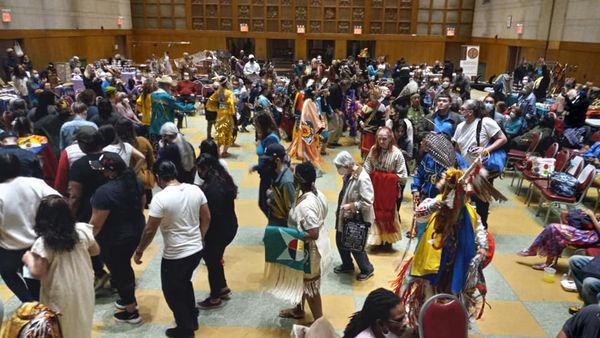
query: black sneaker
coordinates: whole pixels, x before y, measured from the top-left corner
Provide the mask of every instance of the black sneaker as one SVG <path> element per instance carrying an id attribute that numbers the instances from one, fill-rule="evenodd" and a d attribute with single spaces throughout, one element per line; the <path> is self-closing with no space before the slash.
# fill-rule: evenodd
<path id="1" fill-rule="evenodd" d="M 353 267 L 349 268 L 342 266 L 344 265 L 341 265 L 334 267 L 334 273 L 339 274 L 343 274 L 350 273 L 354 272 L 354 268 Z"/>
<path id="2" fill-rule="evenodd" d="M 365 281 L 371 278 L 374 274 L 373 270 L 372 272 L 366 273 L 361 273 L 357 275 L 356 280 L 359 281 Z"/>
<path id="3" fill-rule="evenodd" d="M 229 288 L 224 291 L 223 290 L 219 296 L 221 300 L 230 300 L 232 295 L 232 292 Z"/>
<path id="4" fill-rule="evenodd" d="M 220 299 L 222 298 L 217 298 L 217 301 L 214 301 L 210 296 L 203 301 L 196 304 L 199 309 L 208 310 L 214 309 L 222 307 L 225 303 Z"/>
<path id="5" fill-rule="evenodd" d="M 122 304 L 122 300 L 121 299 L 117 299 L 114 304 L 116 309 L 121 310 L 126 310 L 126 305 Z M 135 303 L 136 307 L 135 306 L 136 310 L 140 310 L 139 309 L 137 302 Z"/>
<path id="6" fill-rule="evenodd" d="M 118 312 L 113 315 L 114 319 L 118 322 L 133 324 L 137 324 L 141 322 L 142 320 L 141 316 L 140 316 L 138 311 L 137 310 L 133 312 L 122 311 Z"/>
<path id="7" fill-rule="evenodd" d="M 194 334 L 193 333 L 189 333 L 183 332 L 179 328 L 175 327 L 176 328 L 170 328 L 165 331 L 165 335 L 168 337 L 173 338 L 193 338 L 194 336 Z"/>

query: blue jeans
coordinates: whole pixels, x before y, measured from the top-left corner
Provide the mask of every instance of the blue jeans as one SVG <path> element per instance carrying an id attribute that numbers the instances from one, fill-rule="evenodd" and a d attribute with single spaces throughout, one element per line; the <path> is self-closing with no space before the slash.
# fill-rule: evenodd
<path id="1" fill-rule="evenodd" d="M 582 269 L 591 261 L 593 257 L 575 255 L 570 258 L 569 265 L 572 272 L 577 289 L 584 302 L 584 306 L 592 304 L 598 304 L 600 299 L 600 279 L 588 276 Z"/>
<path id="2" fill-rule="evenodd" d="M 342 237 L 342 233 L 336 230 L 336 243 L 342 262 L 343 267 L 349 269 L 354 267 L 351 255 L 356 261 L 361 273 L 368 274 L 373 272 L 375 267 L 371 264 L 365 251 L 357 252 L 353 252 L 343 249 L 341 243 Z"/>

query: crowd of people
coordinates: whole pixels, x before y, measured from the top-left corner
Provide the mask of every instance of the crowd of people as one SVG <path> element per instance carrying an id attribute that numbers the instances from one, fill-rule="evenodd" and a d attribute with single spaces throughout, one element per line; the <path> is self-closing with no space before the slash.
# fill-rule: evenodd
<path id="1" fill-rule="evenodd" d="M 358 265 L 357 281 L 366 281 L 376 273 L 368 255 L 391 251 L 404 234 L 419 241 L 413 258 L 402 268 L 395 292 L 378 288 L 368 296 L 363 309 L 352 317 L 343 337 L 399 337 L 414 322 L 426 294 L 445 292 L 460 295 L 474 317 L 478 285 L 484 284 L 482 270 L 490 261 L 489 225 L 490 200 L 504 198 L 492 185 L 505 169 L 484 168 L 486 158 L 499 151 L 527 148 L 533 131 L 544 130 L 541 145 L 559 141 L 563 147 L 581 149 L 590 164 L 600 165 L 597 133 L 585 123 L 589 105 L 598 103 L 598 91 L 588 83 L 566 82 L 555 96 L 547 94 L 551 76 L 543 59 L 534 66 L 520 65 L 513 75 L 503 74 L 480 99 L 473 98 L 469 78 L 449 61 L 410 66 L 403 58 L 391 67 L 383 56 L 373 60 L 363 54 L 325 64 L 320 57 L 294 63 L 287 76 L 278 76 L 270 62 L 262 67 L 252 54 L 216 60 L 207 75 L 187 52 L 173 68 L 167 56 L 155 67 L 135 70 L 131 78 L 122 77 L 130 63 L 119 56 L 84 66 L 77 56 L 69 60 L 71 79 L 60 79 L 53 63 L 38 73 L 26 56 L 18 57 L 11 48 L 3 60 L 5 78 L 14 88 L 15 97 L 9 101 L 0 121 L 0 276 L 22 303 L 37 300 L 60 310 L 64 337 L 90 337 L 95 293 L 109 285 L 118 292 L 114 320 L 134 324 L 140 322 L 132 261 L 139 265 L 159 228 L 164 242 L 161 265 L 162 290 L 177 325 L 165 332 L 170 337 L 191 337 L 198 328 L 197 311 L 219 308 L 231 297 L 223 266 L 223 253 L 236 236 L 238 222 L 234 207 L 238 189 L 226 165 L 239 133 L 247 133 L 252 125 L 255 133 L 257 163 L 249 169 L 260 176 L 257 201 L 270 226 L 295 228 L 305 241 L 311 265 L 303 276 L 302 302 L 278 314 L 285 318 L 303 318 L 306 299 L 315 320 L 323 316 L 319 284 L 323 270 L 352 275 Z M 325 218 L 328 212 L 325 195 L 315 187 L 329 149 L 341 148 L 342 144 L 359 148 L 361 159 L 341 150 L 332 161 L 343 181 L 335 214 L 336 245 L 342 264 L 332 268 Z M 567 225 L 551 225 L 522 255 L 547 254 L 549 266 L 576 235 L 588 246 L 600 246 L 596 216 L 586 211 L 592 225 L 585 234 L 567 229 Z M 180 131 L 187 115 L 202 112 L 207 122 L 207 138 L 200 146 L 200 156 Z M 590 283 L 581 270 L 588 258 L 572 257 L 571 264 L 577 287 L 584 297 L 585 305 L 598 303 L 598 282 Z M 202 259 L 206 262 L 211 294 L 201 302 L 196 302 L 190 277 Z M 348 248 L 346 231 L 352 222 L 365 224 L 368 229 L 361 248 Z M 409 183 L 415 217 L 410 228 L 403 228 L 399 213 Z M 539 112 L 535 104 L 552 98 L 551 112 Z M 83 88 L 71 91 L 69 81 L 82 80 Z M 467 181 L 475 183 L 475 193 L 467 187 Z"/>

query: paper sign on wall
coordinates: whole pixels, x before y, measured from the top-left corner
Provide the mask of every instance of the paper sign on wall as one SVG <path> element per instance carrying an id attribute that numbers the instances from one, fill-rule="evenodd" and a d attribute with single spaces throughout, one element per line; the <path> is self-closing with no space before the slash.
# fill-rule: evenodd
<path id="1" fill-rule="evenodd" d="M 460 65 L 463 69 L 464 74 L 468 76 L 477 76 L 478 66 L 479 62 L 480 46 L 472 45 L 467 45 L 465 49 L 465 59 L 460 61 Z"/>

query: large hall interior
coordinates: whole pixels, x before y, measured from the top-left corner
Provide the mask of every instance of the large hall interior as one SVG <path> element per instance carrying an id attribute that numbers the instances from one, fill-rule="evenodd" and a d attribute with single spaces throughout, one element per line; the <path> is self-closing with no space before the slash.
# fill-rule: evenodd
<path id="1" fill-rule="evenodd" d="M 496 337 L 600 338 L 600 0 L 0 0 L 0 338 L 215 337 L 277 338 Z"/>

